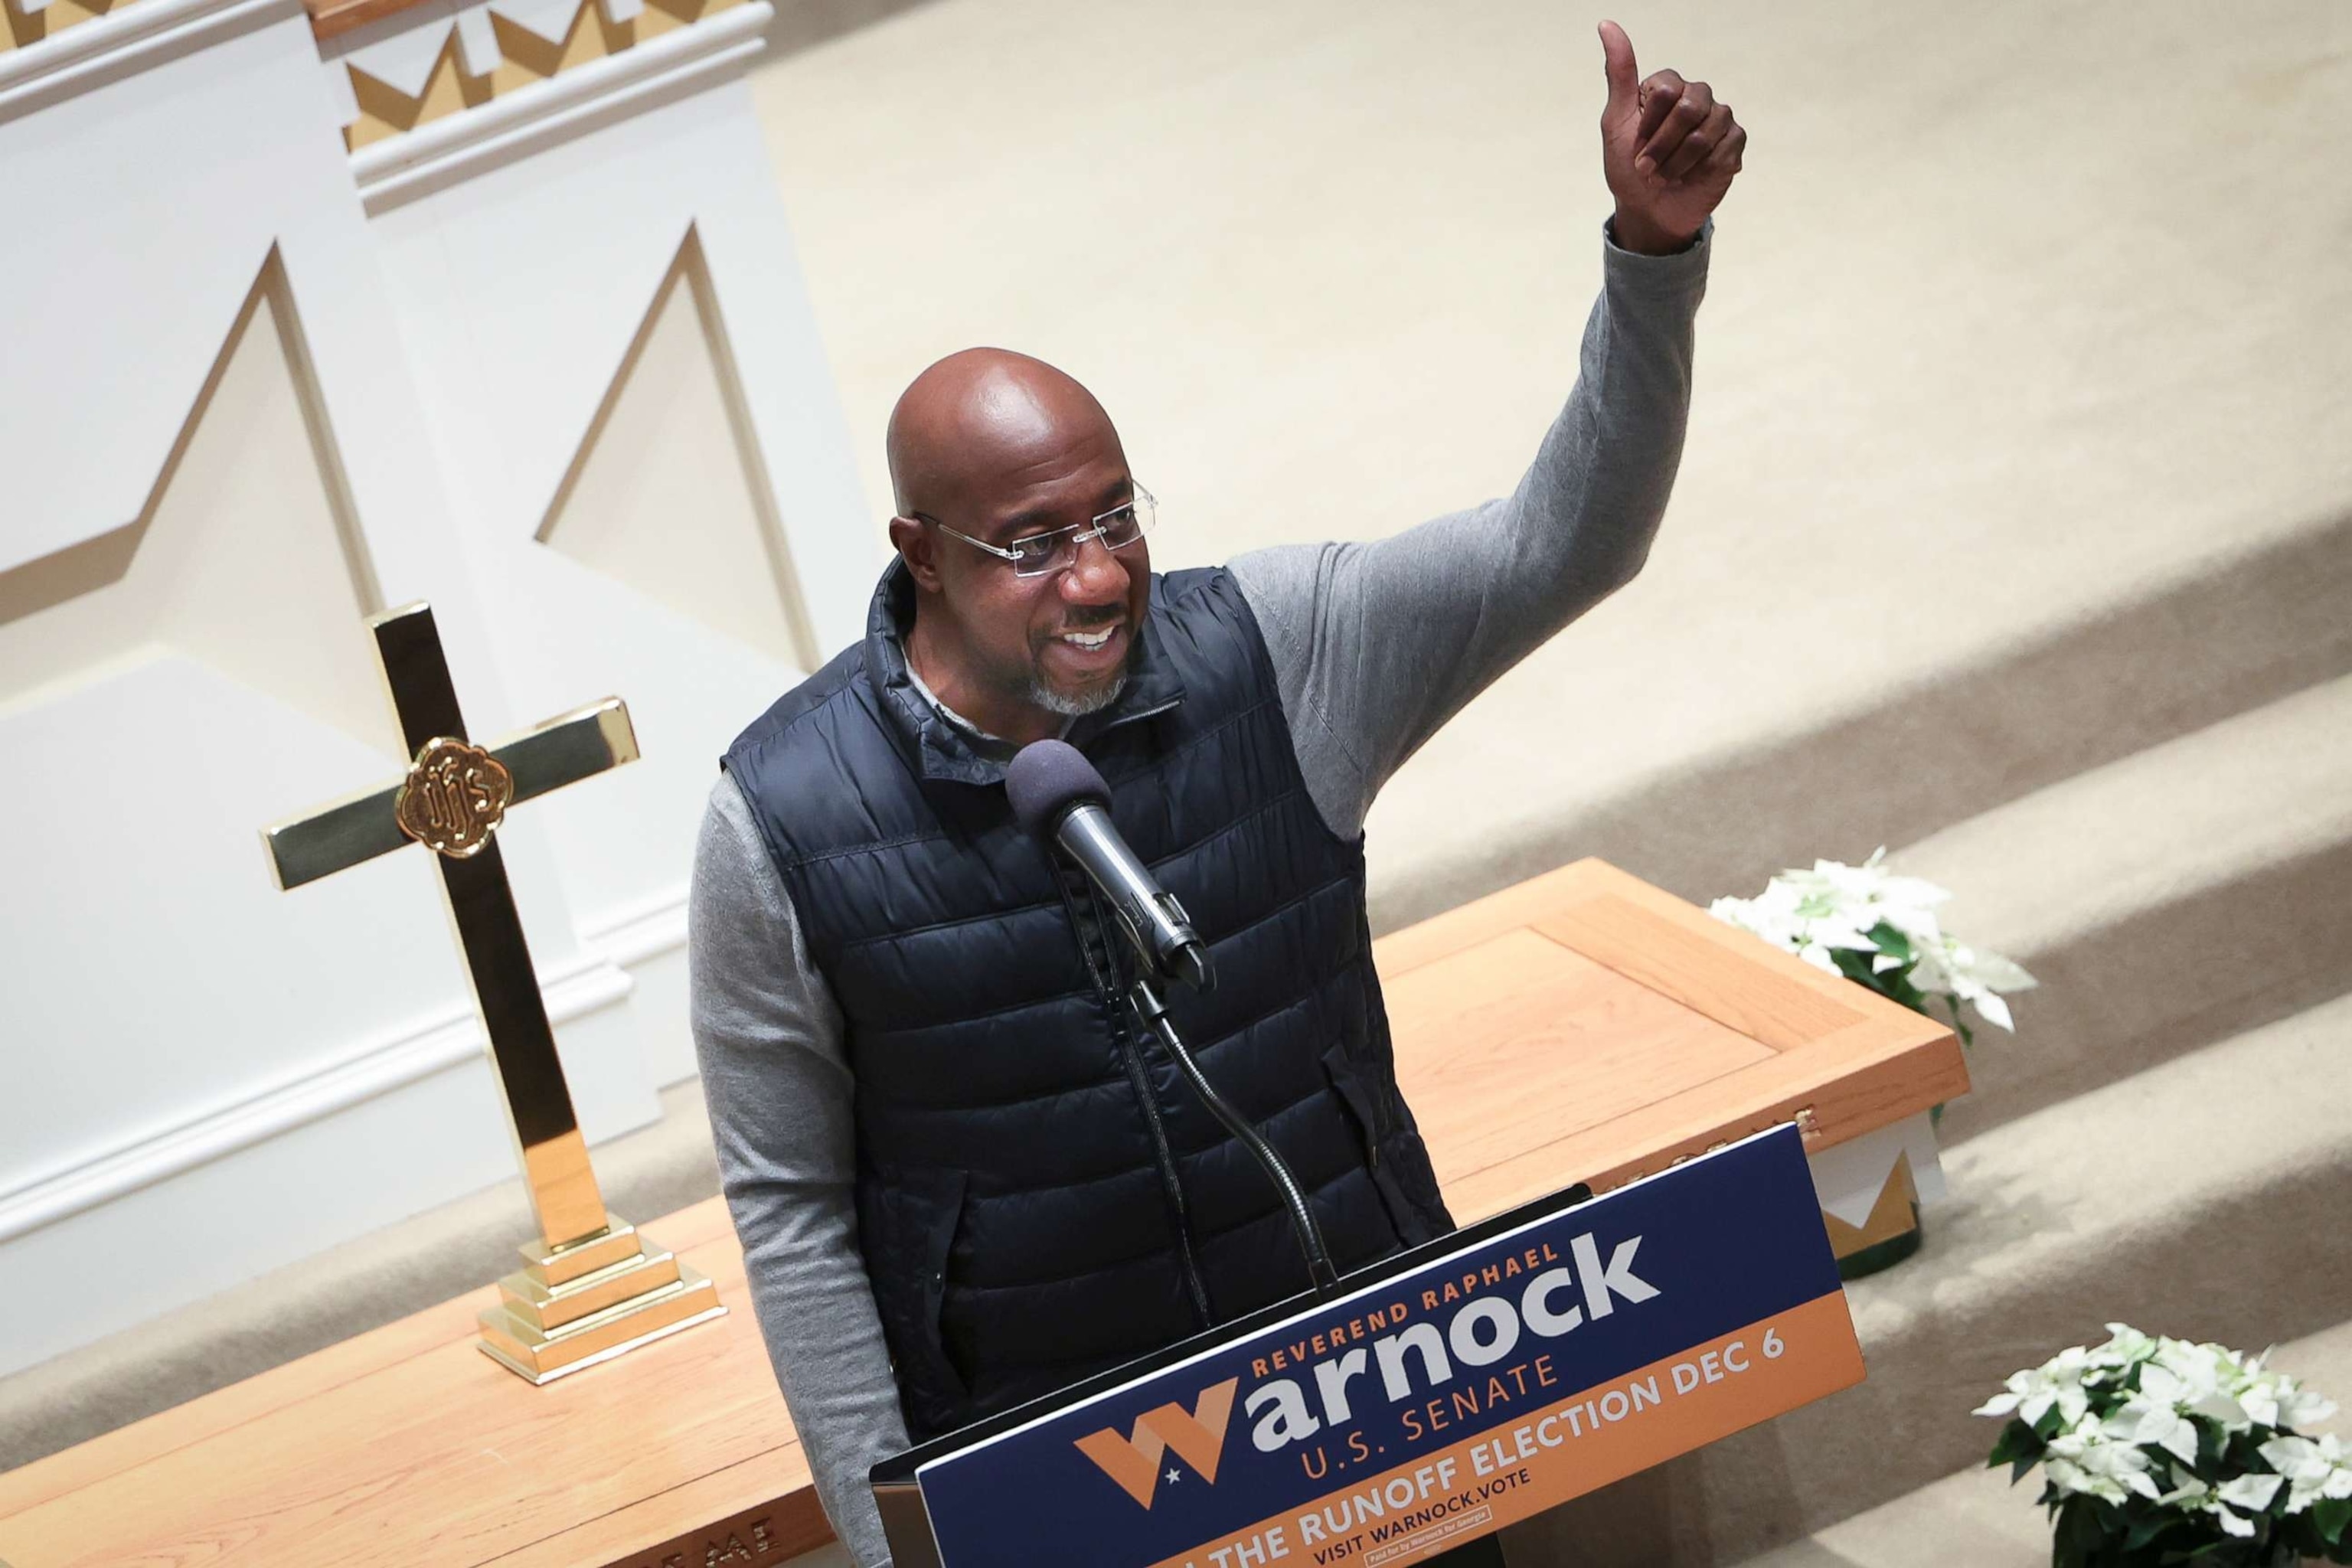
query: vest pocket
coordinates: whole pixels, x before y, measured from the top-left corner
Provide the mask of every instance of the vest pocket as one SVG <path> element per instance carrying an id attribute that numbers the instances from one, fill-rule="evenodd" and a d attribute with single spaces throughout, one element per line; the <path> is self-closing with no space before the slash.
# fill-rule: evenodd
<path id="1" fill-rule="evenodd" d="M 1426 1236 L 1426 1228 L 1410 1197 L 1398 1182 L 1391 1131 L 1381 1112 L 1382 1098 L 1341 1045 L 1333 1045 L 1322 1053 L 1321 1059 L 1328 1081 L 1356 1127 L 1364 1147 L 1366 1170 L 1399 1241 L 1408 1246 Z"/>
<path id="2" fill-rule="evenodd" d="M 961 1169 L 931 1167 L 904 1171 L 890 1181 L 882 1209 L 889 1234 L 882 1253 L 896 1279 L 874 1281 L 898 1364 L 903 1404 L 924 1414 L 923 1424 L 943 1431 L 961 1423 L 961 1409 L 970 1397 L 966 1382 L 947 1353 L 942 1321 L 951 1250 L 961 1217 L 968 1175 Z"/>

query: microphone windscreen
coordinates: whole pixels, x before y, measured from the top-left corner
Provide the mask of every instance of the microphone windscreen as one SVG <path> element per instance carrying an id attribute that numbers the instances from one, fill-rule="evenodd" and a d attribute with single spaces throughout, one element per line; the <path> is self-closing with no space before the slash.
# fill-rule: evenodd
<path id="1" fill-rule="evenodd" d="M 1088 802 L 1108 805 L 1111 792 L 1097 769 L 1078 750 L 1062 740 L 1036 741 L 1021 749 L 1009 765 L 1006 776 L 1007 794 L 1013 813 L 1024 829 L 1040 837 L 1049 837 L 1063 813 L 1075 805 Z"/>

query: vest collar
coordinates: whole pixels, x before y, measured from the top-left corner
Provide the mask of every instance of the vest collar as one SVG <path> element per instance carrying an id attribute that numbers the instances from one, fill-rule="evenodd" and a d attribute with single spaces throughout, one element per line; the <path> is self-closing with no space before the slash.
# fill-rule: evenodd
<path id="1" fill-rule="evenodd" d="M 980 752 L 962 730 L 948 721 L 913 682 L 903 639 L 915 616 L 915 589 L 902 560 L 894 556 L 880 579 L 870 605 L 865 646 L 866 674 L 893 738 L 920 777 L 986 786 L 1003 783 L 1006 764 Z M 1160 575 L 1153 574 L 1149 604 L 1123 690 L 1108 707 L 1077 719 L 1065 738 L 1083 750 L 1095 739 L 1117 728 L 1168 711 L 1184 700 L 1184 687 L 1164 649 Z"/>

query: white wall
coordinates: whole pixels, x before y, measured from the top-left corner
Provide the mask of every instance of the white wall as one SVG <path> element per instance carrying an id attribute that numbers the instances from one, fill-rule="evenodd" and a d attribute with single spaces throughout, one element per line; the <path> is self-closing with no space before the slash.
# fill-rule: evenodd
<path id="1" fill-rule="evenodd" d="M 653 1120 L 657 1086 L 688 1074 L 678 944 L 692 826 L 718 751 L 841 626 L 795 607 L 803 592 L 869 579 L 872 551 L 780 209 L 737 81 L 764 5 L 643 30 L 651 41 L 345 152 L 357 100 L 293 0 L 138 0 L 0 58 L 0 1373 L 16 1369 L 506 1176 L 513 1155 L 431 866 L 413 848 L 289 894 L 271 884 L 257 830 L 396 773 L 401 762 L 362 616 L 418 597 L 433 600 L 473 734 L 487 740 L 611 691 L 631 700 L 646 761 L 518 812 L 500 835 L 584 1129 L 594 1141 Z M 690 227 L 698 239 L 665 310 L 654 311 Z M 745 561 L 767 565 L 767 596 L 745 594 Z M 384 46 L 384 25 L 340 47 Z"/>

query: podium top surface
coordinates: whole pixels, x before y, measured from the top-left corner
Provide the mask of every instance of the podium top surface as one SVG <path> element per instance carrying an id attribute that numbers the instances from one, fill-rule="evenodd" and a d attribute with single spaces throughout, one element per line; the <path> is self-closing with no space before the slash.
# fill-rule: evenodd
<path id="1" fill-rule="evenodd" d="M 1376 941 L 1401 1080 L 1456 1220 L 1469 1222 L 1580 1180 L 1601 1191 L 1782 1121 L 1797 1120 L 1809 1152 L 1847 1142 L 1967 1092 L 1960 1046 L 1950 1029 L 1843 978 L 1824 973 L 1597 858 L 1583 859 Z"/>
<path id="2" fill-rule="evenodd" d="M 771 1544 L 748 1561 L 777 1564 L 829 1539 L 803 1456 L 776 1388 L 751 1307 L 740 1257 L 722 1200 L 711 1198 L 642 1228 L 716 1282 L 728 1315 L 589 1372 L 535 1388 L 478 1352 L 476 1313 L 499 1302 L 497 1287 L 486 1287 L 0 1477 L 0 1559 L 18 1568 L 88 1568 L 125 1563 L 402 1565 L 498 1564 L 499 1568 L 570 1568 L 662 1563 L 646 1550 L 712 1527 Z"/>
<path id="3" fill-rule="evenodd" d="M 702 1562 L 734 1540 L 743 1561 L 778 1563 L 827 1538 L 805 1460 L 773 1384 L 724 1205 L 714 1198 L 643 1227 L 716 1282 L 730 1315 L 573 1377 L 534 1389 L 476 1351 L 475 1314 L 497 1300 L 490 1286 L 0 1477 L 0 1558 L 26 1568 L 120 1563 L 488 1564 L 516 1568 Z M 1853 984 L 1822 973 L 1599 860 L 1586 859 L 1377 942 L 1402 1079 L 1456 1218 L 1468 1224 L 1581 1180 L 1602 1191 L 1777 1121 L 1798 1119 L 1811 1149 L 1845 1142 L 1966 1091 L 1966 1073 L 1951 1032 Z"/>

